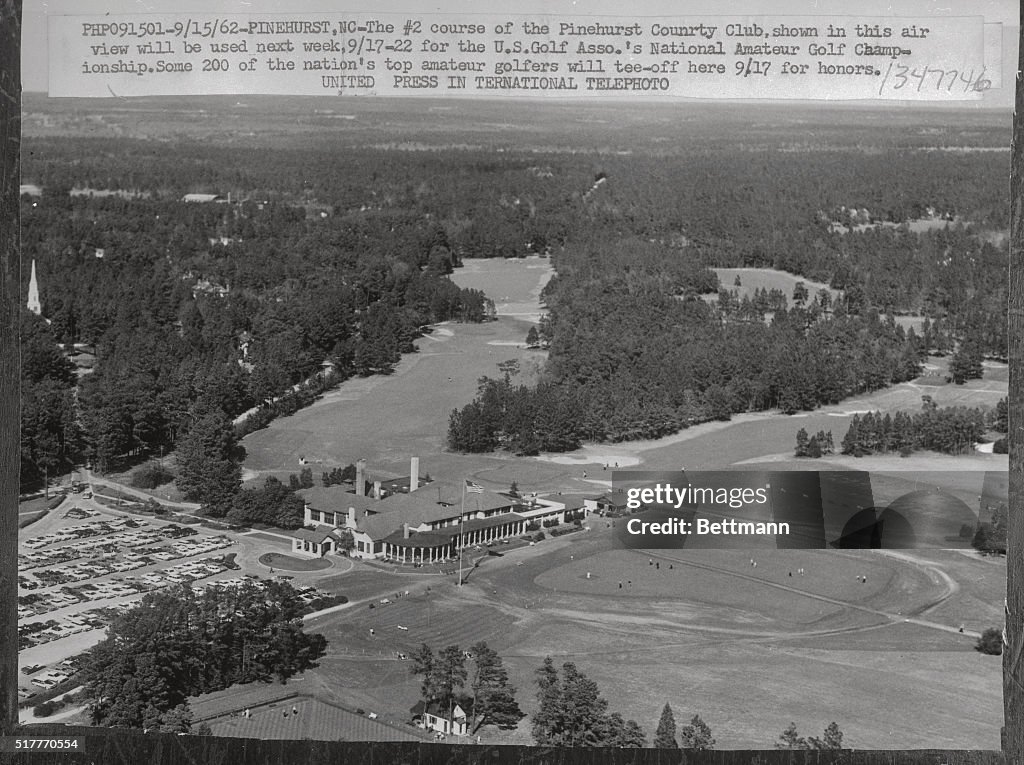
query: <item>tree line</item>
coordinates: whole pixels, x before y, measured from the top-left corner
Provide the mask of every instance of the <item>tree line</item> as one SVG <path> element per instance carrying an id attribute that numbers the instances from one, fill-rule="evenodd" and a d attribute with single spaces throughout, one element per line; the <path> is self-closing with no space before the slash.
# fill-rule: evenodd
<path id="1" fill-rule="evenodd" d="M 61 352 L 50 328 L 43 319 L 23 308 L 20 314 L 21 362 L 20 474 L 22 485 L 32 485 L 56 475 L 70 465 L 79 448 L 81 433 L 75 403 L 76 377 L 73 366 Z"/>
<path id="2" fill-rule="evenodd" d="M 780 152 L 778 128 L 762 130 L 764 144 L 741 150 L 709 127 L 728 117 L 714 114 L 668 152 L 641 132 L 631 137 L 643 150 L 624 157 L 602 152 L 592 160 L 553 151 L 522 153 L 470 149 L 409 152 L 339 145 L 331 130 L 310 137 L 308 145 L 266 152 L 253 164 L 249 150 L 219 139 L 28 138 L 24 177 L 44 186 L 44 196 L 24 201 L 24 253 L 38 262 L 44 309 L 57 340 L 95 342 L 98 368 L 80 383 L 81 452 L 101 468 L 175 443 L 197 418 L 200 397 L 216 403 L 231 417 L 263 402 L 254 427 L 315 397 L 315 387 L 275 405 L 268 403 L 331 362 L 338 377 L 388 372 L 426 323 L 447 319 L 478 321 L 491 315 L 492 306 L 480 292 L 458 289 L 446 276 L 462 259 L 551 252 L 558 272 L 543 295 L 550 311 L 537 334 L 552 356 L 543 386 L 519 397 L 522 407 L 538 413 L 583 411 L 583 419 L 565 442 L 655 437 L 701 421 L 769 407 L 794 412 L 908 378 L 932 346 L 1005 356 L 1005 250 L 990 233 L 1006 225 L 1001 155 L 919 152 L 916 127 L 900 125 L 897 139 L 830 119 L 813 152 Z M 756 295 L 750 306 L 709 305 L 702 299 L 721 290 L 710 266 L 772 267 L 826 283 L 843 293 L 839 304 L 826 308 L 809 296 L 782 310 L 780 295 Z M 559 447 L 521 423 L 544 415 L 517 416 L 491 433 L 477 421 L 494 421 L 483 401 L 455 431 L 455 449 L 476 450 L 483 444 L 509 442 L 517 451 Z M 887 323 L 895 313 L 922 313 L 943 330 L 915 338 Z M 835 229 L 831 210 L 868 208 L 876 225 L 843 233 Z M 921 232 L 903 225 L 929 207 L 968 223 Z M 37 424 L 27 429 L 27 464 L 54 450 Z M 233 204 L 184 204 L 180 195 L 190 191 L 232 192 Z M 134 198 L 68 196 L 73 185 L 126 191 Z M 867 141 L 878 153 L 850 150 Z M 775 311 L 770 324 L 759 318 L 766 307 Z"/>
<path id="3" fill-rule="evenodd" d="M 23 448 L 26 480 L 38 479 L 44 468 L 82 456 L 104 471 L 132 458 L 171 449 L 205 411 L 216 406 L 231 418 L 252 407 L 263 407 L 248 427 L 262 427 L 270 418 L 309 403 L 322 389 L 353 375 L 388 373 L 429 323 L 446 320 L 481 321 L 492 316 L 493 306 L 479 290 L 461 289 L 448 278 L 456 259 L 443 231 L 430 221 L 397 212 L 378 212 L 310 220 L 303 209 L 287 205 L 222 205 L 136 199 L 70 197 L 50 194 L 23 206 L 25 257 L 36 260 L 45 323 L 36 317 L 23 319 L 27 366 Z M 68 365 L 50 358 L 59 343 L 88 343 L 96 353 L 95 369 L 78 380 L 77 408 L 68 393 L 76 383 Z M 275 399 L 308 380 L 301 390 Z"/>
<path id="4" fill-rule="evenodd" d="M 902 411 L 894 413 L 869 412 L 863 415 L 855 414 L 841 442 L 841 454 L 856 456 L 875 454 L 899 453 L 905 456 L 919 450 L 928 450 L 957 455 L 973 451 L 975 444 L 983 440 L 987 428 L 986 421 L 987 411 L 980 408 L 957 406 L 940 408 L 928 397 L 920 411 L 912 414 Z"/>
<path id="5" fill-rule="evenodd" d="M 469 735 L 475 735 L 483 727 L 489 725 L 502 729 L 514 729 L 525 716 L 515 698 L 516 689 L 510 682 L 500 656 L 483 641 L 466 651 L 454 644 L 436 652 L 426 643 L 411 655 L 411 673 L 421 679 L 420 695 L 423 709 L 442 718 L 452 719 L 456 704 L 467 714 Z M 564 662 L 559 668 L 549 655 L 535 672 L 537 707 L 529 720 L 534 742 L 539 746 L 639 748 L 647 746 L 647 735 L 637 722 L 611 710 L 597 683 L 588 677 L 572 662 Z M 650 746 L 657 748 L 711 750 L 716 743 L 710 726 L 696 713 L 685 726 L 677 727 L 671 704 L 665 703 Z M 842 749 L 843 734 L 834 721 L 825 730 L 822 738 L 799 736 L 794 722 L 780 735 L 776 748 L 805 749 Z"/>
<path id="6" fill-rule="evenodd" d="M 931 396 L 924 395 L 921 411 L 914 413 L 899 411 L 884 414 L 879 411 L 853 415 L 847 431 L 841 440 L 840 453 L 857 457 L 873 454 L 899 453 L 905 457 L 919 450 L 931 450 L 955 455 L 971 452 L 976 444 L 985 440 L 985 434 L 990 430 L 1005 434 L 1008 427 L 1008 410 L 1007 399 L 1003 398 L 992 408 L 954 406 L 939 408 Z M 795 456 L 816 458 L 831 455 L 834 450 L 832 433 L 821 431 L 811 437 L 803 427 L 796 434 Z"/>
<path id="7" fill-rule="evenodd" d="M 810 409 L 917 377 L 923 352 L 917 336 L 871 310 L 862 315 L 817 313 L 801 308 L 776 312 L 770 324 L 760 321 L 723 321 L 714 308 L 695 296 L 684 300 L 660 290 L 656 278 L 631 269 L 624 284 L 610 265 L 605 276 L 576 280 L 569 248 L 555 259 L 558 273 L 544 293 L 551 317 L 541 325 L 540 335 L 548 339 L 549 355 L 543 380 L 532 388 L 501 380 L 483 379 L 475 400 L 450 415 L 448 446 L 457 451 L 486 451 L 503 446 L 519 453 L 573 450 L 582 440 L 613 441 L 660 437 L 701 422 L 728 419 L 735 413 L 778 408 L 787 414 Z"/>

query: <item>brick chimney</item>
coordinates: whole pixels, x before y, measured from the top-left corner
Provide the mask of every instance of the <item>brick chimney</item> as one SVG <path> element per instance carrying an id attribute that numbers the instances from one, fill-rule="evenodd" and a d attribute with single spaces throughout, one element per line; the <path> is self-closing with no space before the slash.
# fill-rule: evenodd
<path id="1" fill-rule="evenodd" d="M 419 457 L 412 457 L 410 464 L 410 472 L 409 491 L 412 492 L 418 488 L 419 474 Z"/>
<path id="2" fill-rule="evenodd" d="M 373 497 L 378 500 L 382 499 L 382 490 L 380 481 L 374 481 L 373 484 Z"/>
<path id="3" fill-rule="evenodd" d="M 349 528 L 355 528 L 357 524 L 356 523 L 356 512 L 354 507 L 349 507 L 347 513 L 347 521 L 346 526 Z"/>
<path id="4" fill-rule="evenodd" d="M 403 523 L 403 538 L 408 539 L 410 536 L 410 528 L 408 523 Z"/>
<path id="5" fill-rule="evenodd" d="M 356 464 L 356 469 L 355 492 L 357 496 L 365 496 L 365 483 L 366 459 L 359 459 Z"/>

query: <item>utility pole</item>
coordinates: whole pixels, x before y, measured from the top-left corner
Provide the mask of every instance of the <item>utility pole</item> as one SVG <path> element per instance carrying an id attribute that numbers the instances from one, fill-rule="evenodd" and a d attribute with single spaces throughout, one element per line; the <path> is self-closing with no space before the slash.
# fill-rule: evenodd
<path id="1" fill-rule="evenodd" d="M 462 486 L 461 505 L 459 523 L 460 528 L 459 535 L 459 548 L 458 552 L 459 558 L 459 573 L 458 584 L 460 588 L 463 584 L 463 552 L 465 500 L 466 488 L 466 481 L 463 479 Z"/>

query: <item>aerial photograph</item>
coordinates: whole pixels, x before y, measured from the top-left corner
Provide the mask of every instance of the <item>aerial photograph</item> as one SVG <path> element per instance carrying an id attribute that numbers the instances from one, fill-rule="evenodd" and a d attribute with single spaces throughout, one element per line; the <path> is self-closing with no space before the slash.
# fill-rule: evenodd
<path id="1" fill-rule="evenodd" d="M 20 719 L 224 737 L 684 749 L 1000 749 L 1007 505 L 1007 330 L 1010 109 L 845 103 L 606 99 L 353 98 L 241 94 L 93 99 L 52 97 L 25 89 L 22 122 L 22 392 L 18 576 Z M 633 478 L 695 486 L 763 485 L 774 522 L 811 490 L 825 520 L 803 543 L 786 544 L 762 523 L 734 523 L 710 495 L 689 494 L 687 521 L 732 537 L 629 540 L 650 516 Z"/>

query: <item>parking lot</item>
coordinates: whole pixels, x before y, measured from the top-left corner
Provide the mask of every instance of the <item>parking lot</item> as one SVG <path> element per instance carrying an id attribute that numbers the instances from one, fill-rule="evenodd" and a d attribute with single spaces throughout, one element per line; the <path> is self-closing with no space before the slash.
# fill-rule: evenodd
<path id="1" fill-rule="evenodd" d="M 19 531 L 19 634 L 20 700 L 28 700 L 74 677 L 77 671 L 77 657 L 103 639 L 109 621 L 135 605 L 147 592 L 188 582 L 197 593 L 208 587 L 236 586 L 261 578 L 270 570 L 256 561 L 268 548 L 285 547 L 284 538 L 252 539 L 244 535 L 236 538 L 199 525 L 168 522 L 158 517 L 144 517 L 105 507 L 82 494 L 72 495 L 42 519 Z M 306 583 L 292 582 L 303 602 L 313 608 L 332 603 L 329 595 Z M 311 574 L 302 578 L 316 580 L 319 576 Z M 280 574 L 278 578 L 289 580 L 294 577 Z"/>
<path id="2" fill-rule="evenodd" d="M 228 555 L 235 542 L 220 532 L 147 518 L 139 518 L 109 511 L 82 496 L 73 496 L 38 522 L 20 530 L 18 564 L 19 665 L 26 681 L 19 694 L 25 699 L 35 689 L 49 689 L 74 675 L 73 657 L 102 639 L 103 630 L 113 617 L 142 598 L 149 591 L 186 582 L 206 581 L 237 568 Z"/>

